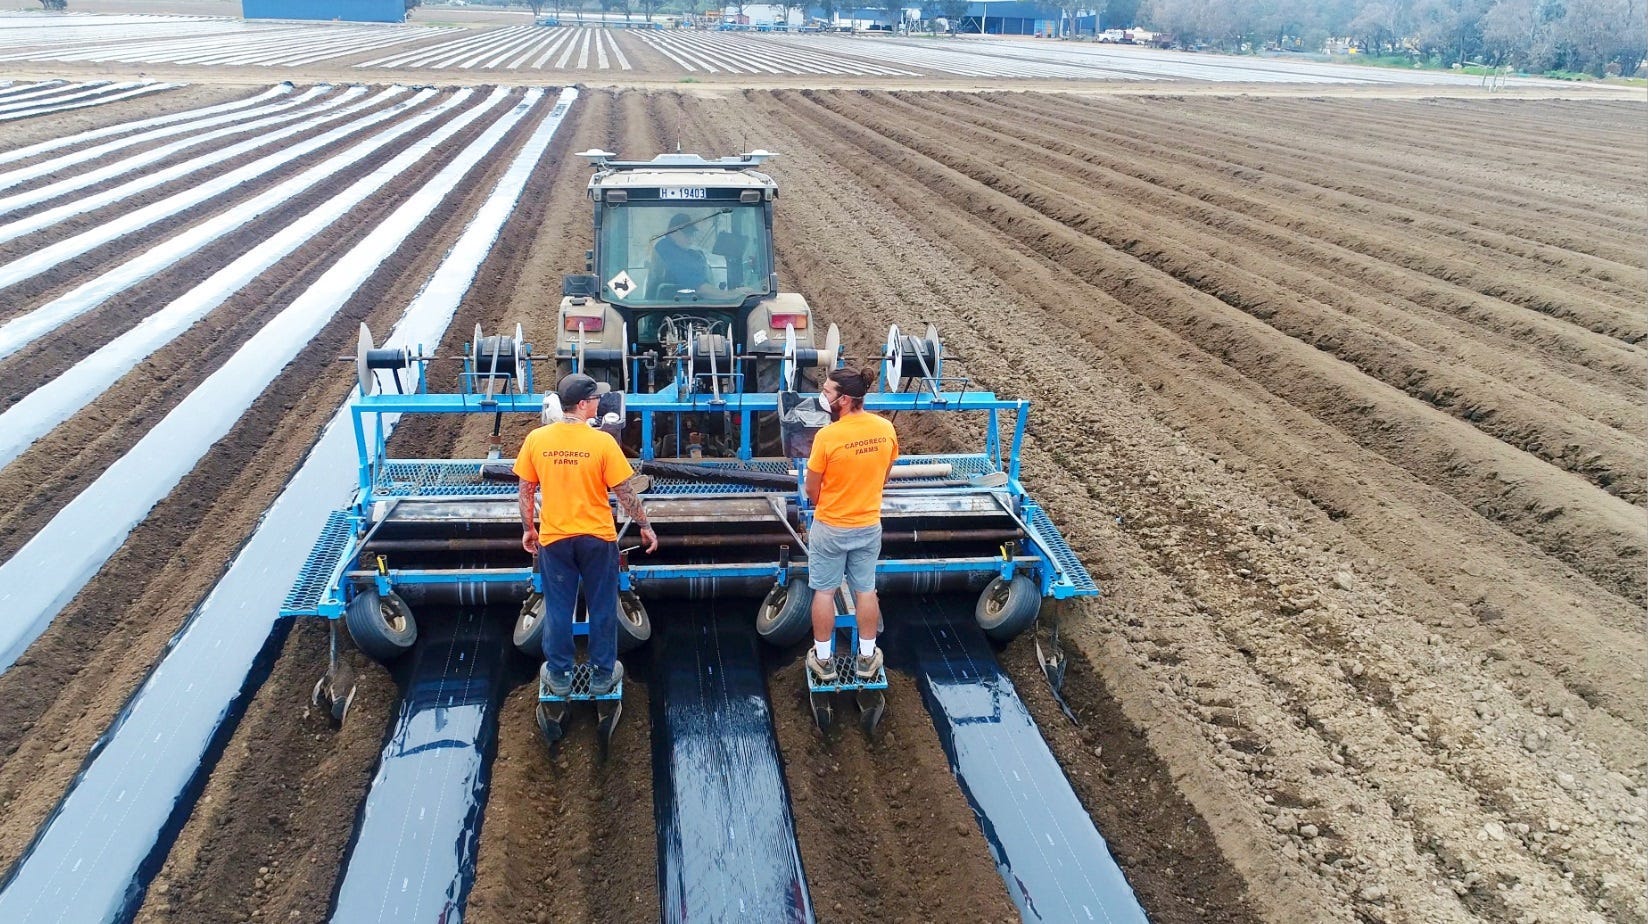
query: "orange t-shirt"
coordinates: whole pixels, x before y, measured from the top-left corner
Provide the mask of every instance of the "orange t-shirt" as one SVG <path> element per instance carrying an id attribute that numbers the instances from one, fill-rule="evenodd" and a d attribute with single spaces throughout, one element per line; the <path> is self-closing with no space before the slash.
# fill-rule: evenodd
<path id="1" fill-rule="evenodd" d="M 523 481 L 535 482 L 543 487 L 538 540 L 542 546 L 571 536 L 588 535 L 614 542 L 617 536 L 607 492 L 632 477 L 634 470 L 611 435 L 584 424 L 560 422 L 536 428 L 526 437 L 513 469 Z"/>
<path id="2" fill-rule="evenodd" d="M 846 415 L 816 433 L 807 468 L 823 476 L 814 518 L 833 527 L 852 528 L 879 524 L 884 485 L 891 466 L 899 454 L 895 427 L 887 420 L 868 411 Z"/>

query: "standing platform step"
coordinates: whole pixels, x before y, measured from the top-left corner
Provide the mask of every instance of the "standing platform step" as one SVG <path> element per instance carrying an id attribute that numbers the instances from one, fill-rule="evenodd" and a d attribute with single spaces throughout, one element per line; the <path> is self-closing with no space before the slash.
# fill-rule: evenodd
<path id="1" fill-rule="evenodd" d="M 284 617 L 335 615 L 322 612 L 322 607 L 333 584 L 333 576 L 340 559 L 348 548 L 351 529 L 350 519 L 346 511 L 334 510 L 329 513 L 321 534 L 301 568 L 298 576 L 282 604 L 280 615 Z"/>

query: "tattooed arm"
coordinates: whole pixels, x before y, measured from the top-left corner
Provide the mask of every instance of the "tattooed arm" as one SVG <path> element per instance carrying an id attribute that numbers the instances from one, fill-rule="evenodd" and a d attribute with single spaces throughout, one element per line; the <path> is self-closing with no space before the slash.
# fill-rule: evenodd
<path id="1" fill-rule="evenodd" d="M 652 528 L 634 485 L 636 480 L 633 478 L 616 486 L 613 490 L 620 507 L 624 512 L 639 529 L 645 552 L 650 553 L 658 548 L 658 539 Z"/>
<path id="2" fill-rule="evenodd" d="M 518 503 L 524 530 L 522 544 L 527 553 L 535 556 L 539 549 L 539 535 L 536 528 L 536 511 L 535 496 L 538 487 L 537 483 L 521 480 L 518 486 Z"/>

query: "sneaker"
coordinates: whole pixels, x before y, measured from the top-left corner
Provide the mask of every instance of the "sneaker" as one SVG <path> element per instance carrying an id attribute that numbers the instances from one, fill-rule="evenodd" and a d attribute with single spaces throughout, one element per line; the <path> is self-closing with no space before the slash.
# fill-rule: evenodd
<path id="1" fill-rule="evenodd" d="M 573 683 L 573 671 L 550 672 L 547 662 L 540 667 L 539 675 L 541 684 L 554 696 L 565 697 L 571 694 Z"/>
<path id="2" fill-rule="evenodd" d="M 873 680 L 882 669 L 884 662 L 882 650 L 877 646 L 868 657 L 860 655 L 855 658 L 854 667 L 854 673 L 859 680 L 866 681 Z"/>
<path id="3" fill-rule="evenodd" d="M 807 669 L 815 681 L 822 684 L 834 684 L 838 680 L 833 658 L 828 660 L 820 660 L 816 653 L 816 649 L 809 648 L 806 657 L 806 665 Z"/>
<path id="4" fill-rule="evenodd" d="M 624 677 L 624 669 L 621 661 L 615 661 L 614 668 L 610 674 L 603 672 L 598 669 L 593 672 L 590 684 L 590 694 L 597 696 L 603 696 L 612 693 Z"/>

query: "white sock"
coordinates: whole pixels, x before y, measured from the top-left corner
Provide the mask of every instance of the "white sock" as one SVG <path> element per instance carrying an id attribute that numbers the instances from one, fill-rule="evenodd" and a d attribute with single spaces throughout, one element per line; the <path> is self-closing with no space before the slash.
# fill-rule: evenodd
<path id="1" fill-rule="evenodd" d="M 861 636 L 859 642 L 859 657 L 869 658 L 874 654 L 876 647 L 876 639 L 873 637 L 869 638 L 865 638 Z"/>
<path id="2" fill-rule="evenodd" d="M 814 646 L 817 659 L 824 662 L 829 662 L 833 656 L 833 639 L 824 641 L 815 641 Z"/>

